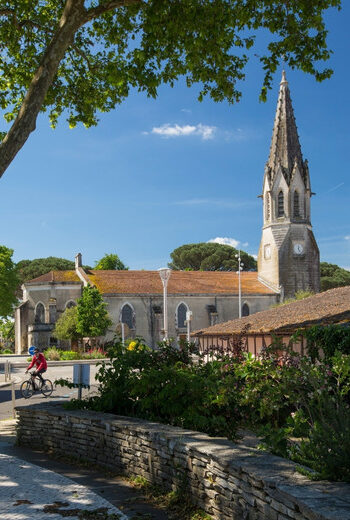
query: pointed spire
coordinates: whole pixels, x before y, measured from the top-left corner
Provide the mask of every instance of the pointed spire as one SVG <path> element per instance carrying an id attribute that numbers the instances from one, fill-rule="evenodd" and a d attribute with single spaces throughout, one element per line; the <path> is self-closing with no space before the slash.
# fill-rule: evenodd
<path id="1" fill-rule="evenodd" d="M 283 69 L 275 119 L 271 143 L 269 159 L 266 164 L 271 172 L 272 179 L 276 174 L 280 165 L 284 175 L 288 184 L 289 184 L 294 165 L 297 163 L 302 176 L 305 180 L 304 164 L 294 115 L 290 93 L 285 71 Z"/>

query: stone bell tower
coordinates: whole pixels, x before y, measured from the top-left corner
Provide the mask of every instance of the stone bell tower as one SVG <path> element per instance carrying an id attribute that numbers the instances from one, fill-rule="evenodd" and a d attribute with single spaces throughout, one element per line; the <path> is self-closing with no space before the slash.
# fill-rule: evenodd
<path id="1" fill-rule="evenodd" d="M 280 290 L 282 298 L 291 297 L 299 290 L 311 290 L 317 293 L 320 289 L 320 273 L 319 250 L 312 230 L 310 214 L 310 199 L 312 194 L 307 160 L 303 160 L 288 84 L 283 70 L 269 156 L 265 169 L 262 197 L 263 201 L 263 222 L 262 235 L 258 257 L 258 276 L 261 281 L 275 290 Z"/>

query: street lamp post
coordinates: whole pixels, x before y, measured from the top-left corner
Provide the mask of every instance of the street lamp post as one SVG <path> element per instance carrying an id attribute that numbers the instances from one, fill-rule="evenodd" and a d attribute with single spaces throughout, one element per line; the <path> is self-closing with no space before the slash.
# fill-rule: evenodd
<path id="1" fill-rule="evenodd" d="M 164 327 L 163 325 L 164 331 L 164 335 L 163 340 L 167 341 L 168 337 L 168 321 L 167 300 L 167 286 L 171 273 L 171 269 L 167 268 L 160 268 L 158 270 L 163 286 L 163 309 Z"/>
<path id="2" fill-rule="evenodd" d="M 238 260 L 238 269 L 237 274 L 238 274 L 239 302 L 239 318 L 243 317 L 242 316 L 241 294 L 241 272 L 243 269 L 244 264 L 241 261 L 240 251 L 239 249 L 238 254 L 235 255 Z"/>
<path id="3" fill-rule="evenodd" d="M 186 317 L 187 333 L 187 342 L 190 343 L 190 332 L 192 316 L 192 311 L 188 310 L 186 313 Z"/>

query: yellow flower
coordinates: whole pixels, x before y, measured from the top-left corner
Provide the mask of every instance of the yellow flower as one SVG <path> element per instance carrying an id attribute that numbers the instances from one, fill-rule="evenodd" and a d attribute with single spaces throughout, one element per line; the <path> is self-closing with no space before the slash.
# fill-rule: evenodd
<path id="1" fill-rule="evenodd" d="M 137 342 L 135 341 L 131 341 L 133 342 L 130 342 L 127 348 L 127 350 L 131 350 L 129 351 L 135 350 L 136 346 L 137 346 Z"/>

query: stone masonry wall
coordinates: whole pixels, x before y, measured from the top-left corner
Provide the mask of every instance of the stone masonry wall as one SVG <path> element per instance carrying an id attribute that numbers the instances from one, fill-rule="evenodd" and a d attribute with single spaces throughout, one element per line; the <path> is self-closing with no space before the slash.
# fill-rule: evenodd
<path id="1" fill-rule="evenodd" d="M 141 475 L 151 482 L 169 489 L 180 488 L 191 497 L 193 502 L 217 520 L 350 520 L 350 485 L 344 483 L 334 484 L 323 482 L 313 482 L 296 472 L 296 465 L 286 460 L 260 451 L 253 447 L 233 443 L 223 438 L 212 438 L 204 434 L 132 418 L 100 413 L 80 411 L 66 411 L 58 404 L 44 404 L 17 408 L 19 418 L 17 433 L 19 446 L 41 446 L 46 451 L 77 457 L 112 469 L 126 475 Z"/>

